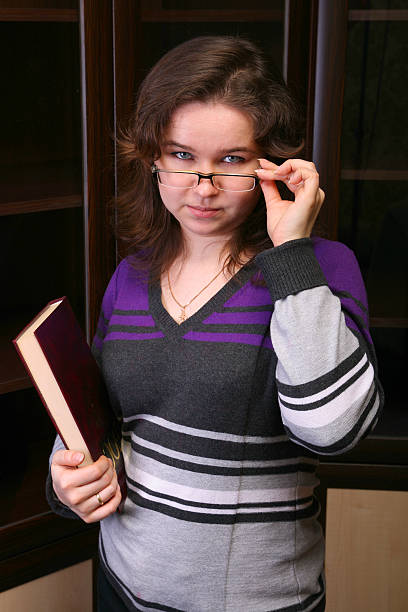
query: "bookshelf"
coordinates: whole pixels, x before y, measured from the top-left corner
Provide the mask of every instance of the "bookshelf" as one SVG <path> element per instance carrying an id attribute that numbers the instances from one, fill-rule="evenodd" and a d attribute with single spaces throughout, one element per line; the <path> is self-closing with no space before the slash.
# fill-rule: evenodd
<path id="1" fill-rule="evenodd" d="M 0 142 L 0 221 L 3 292 L 0 329 L 0 405 L 3 417 L 1 443 L 8 459 L 2 471 L 2 508 L 0 515 L 0 591 L 95 556 L 99 528 L 77 521 L 65 520 L 50 513 L 45 497 L 45 480 L 48 470 L 48 458 L 55 435 L 55 431 L 10 341 L 50 299 L 67 295 L 82 326 L 89 338 L 95 327 L 101 296 L 115 264 L 115 252 L 108 221 L 110 202 L 114 193 L 112 131 L 113 111 L 112 41 L 103 32 L 112 31 L 112 6 L 108 1 L 76 0 L 15 0 L 0 2 L 0 28 L 1 68 L 6 88 L 1 101 L 3 124 Z M 91 69 L 100 63 L 96 76 L 87 73 Z"/>

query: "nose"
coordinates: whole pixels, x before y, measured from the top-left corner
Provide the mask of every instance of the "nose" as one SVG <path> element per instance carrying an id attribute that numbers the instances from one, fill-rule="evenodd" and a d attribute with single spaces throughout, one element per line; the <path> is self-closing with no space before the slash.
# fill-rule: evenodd
<path id="1" fill-rule="evenodd" d="M 213 184 L 211 177 L 200 177 L 199 183 L 193 190 L 202 197 L 210 197 L 218 194 L 218 190 Z"/>

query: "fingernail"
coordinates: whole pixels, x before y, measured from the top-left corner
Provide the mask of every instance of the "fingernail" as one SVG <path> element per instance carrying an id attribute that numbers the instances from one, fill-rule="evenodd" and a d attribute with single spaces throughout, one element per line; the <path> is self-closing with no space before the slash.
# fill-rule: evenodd
<path id="1" fill-rule="evenodd" d="M 74 454 L 73 459 L 75 462 L 79 462 L 78 463 L 83 461 L 84 457 L 83 453 L 78 452 Z"/>

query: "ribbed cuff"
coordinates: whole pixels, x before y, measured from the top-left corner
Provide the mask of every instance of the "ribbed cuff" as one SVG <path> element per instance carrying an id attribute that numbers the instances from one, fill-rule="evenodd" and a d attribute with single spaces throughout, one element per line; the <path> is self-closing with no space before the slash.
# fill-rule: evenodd
<path id="1" fill-rule="evenodd" d="M 76 519 L 80 520 L 80 517 L 75 513 L 68 507 L 63 504 L 58 498 L 55 493 L 53 486 L 52 478 L 50 472 L 49 472 L 47 476 L 45 489 L 47 501 L 52 511 L 57 514 L 65 518 Z"/>
<path id="2" fill-rule="evenodd" d="M 327 281 L 321 269 L 314 252 L 312 240 L 308 237 L 296 240 L 289 241 L 277 247 L 264 251 L 256 256 L 255 261 L 262 272 L 273 301 L 281 299 L 304 290 L 313 288 L 318 286 L 327 285 Z"/>

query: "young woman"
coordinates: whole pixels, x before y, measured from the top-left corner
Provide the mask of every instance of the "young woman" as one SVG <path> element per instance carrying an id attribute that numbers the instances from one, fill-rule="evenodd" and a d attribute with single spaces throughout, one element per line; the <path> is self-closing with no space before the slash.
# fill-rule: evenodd
<path id="1" fill-rule="evenodd" d="M 75 469 L 83 458 L 73 451 L 64 451 L 58 438 L 53 451 L 48 493 L 54 511 L 101 523 L 100 548 L 100 610 L 264 611 L 324 611 L 324 545 L 314 493 L 318 456 L 346 452 L 371 429 L 377 418 L 382 396 L 376 377 L 375 357 L 369 334 L 365 292 L 356 260 L 346 246 L 310 236 L 324 198 L 314 164 L 294 157 L 303 147 L 299 114 L 283 83 L 272 75 L 268 62 L 252 43 L 238 38 L 202 37 L 184 43 L 164 56 L 147 76 L 140 90 L 132 124 L 121 143 L 129 181 L 118 203 L 118 235 L 129 245 L 129 256 L 120 263 L 106 291 L 94 349 L 106 381 L 113 406 L 122 422 L 122 443 L 129 492 L 122 513 L 115 512 L 121 497 L 111 462 L 104 456 L 91 466 Z M 294 196 L 287 200 L 282 198 L 277 185 L 284 184 Z"/>

